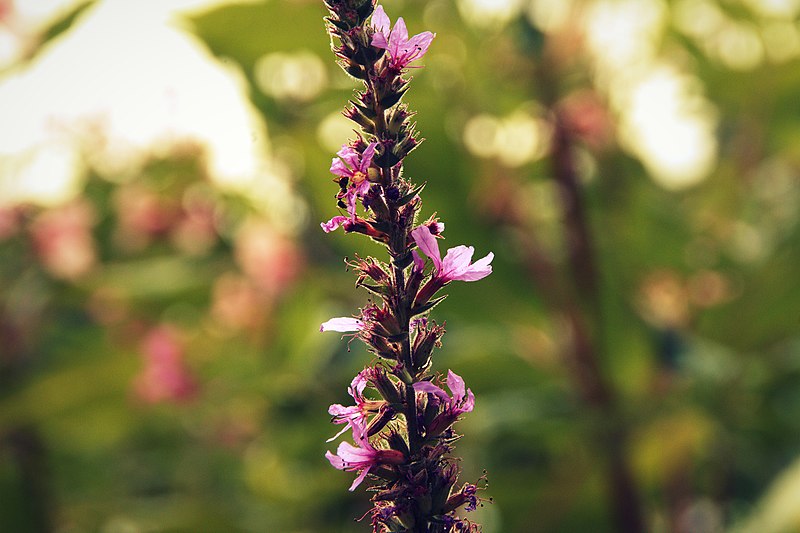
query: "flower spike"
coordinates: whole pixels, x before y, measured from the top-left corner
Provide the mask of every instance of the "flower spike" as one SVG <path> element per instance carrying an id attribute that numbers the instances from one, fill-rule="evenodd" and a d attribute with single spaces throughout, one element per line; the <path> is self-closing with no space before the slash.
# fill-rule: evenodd
<path id="1" fill-rule="evenodd" d="M 459 472 L 453 452 L 455 422 L 474 407 L 475 395 L 452 370 L 446 380 L 449 393 L 431 380 L 432 355 L 446 330 L 428 315 L 445 296 L 432 297 L 451 280 L 476 281 L 491 274 L 492 253 L 472 264 L 473 247 L 452 247 L 442 259 L 437 239 L 445 227 L 435 215 L 419 223 L 423 185 L 414 185 L 403 174 L 404 159 L 419 143 L 408 104 L 400 102 L 410 87 L 405 70 L 424 56 L 436 35 L 428 31 L 410 37 L 403 17 L 393 25 L 383 8 L 372 0 L 325 0 L 331 15 L 327 19 L 335 53 L 343 69 L 365 85 L 347 105 L 343 115 L 358 125 L 357 139 L 343 145 L 331 162 L 330 170 L 340 188 L 335 198 L 342 212 L 320 224 L 327 234 L 341 227 L 346 234 L 361 233 L 382 244 L 388 250 L 386 262 L 370 257 L 347 262 L 357 275 L 356 287 L 367 289 L 372 299 L 358 317 L 335 317 L 321 324 L 320 331 L 338 331 L 364 342 L 374 361 L 354 378 L 347 390 L 353 405 L 331 404 L 328 411 L 334 424 L 344 426 L 329 442 L 351 430 L 353 440 L 339 443 L 336 453 L 327 450 L 325 456 L 333 467 L 357 474 L 349 489 L 353 491 L 369 478 L 374 495 L 371 512 L 373 533 L 406 530 L 411 523 L 416 531 L 458 533 L 479 531 L 477 525 L 458 516 L 458 510 L 473 511 L 477 501 L 473 483 L 456 486 Z M 433 262 L 433 270 L 426 273 L 426 256 Z"/>

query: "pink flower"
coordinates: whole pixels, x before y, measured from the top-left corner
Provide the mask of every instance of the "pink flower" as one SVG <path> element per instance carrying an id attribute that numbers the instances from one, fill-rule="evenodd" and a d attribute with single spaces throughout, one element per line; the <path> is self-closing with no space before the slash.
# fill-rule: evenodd
<path id="1" fill-rule="evenodd" d="M 470 263 L 475 249 L 470 246 L 459 246 L 449 249 L 445 257 L 441 259 L 438 243 L 436 238 L 427 226 L 420 226 L 412 231 L 412 236 L 421 251 L 433 261 L 435 269 L 434 277 L 442 284 L 455 280 L 466 281 L 477 281 L 492 273 L 492 268 L 490 264 L 494 257 L 492 252 L 474 263 Z"/>
<path id="2" fill-rule="evenodd" d="M 416 35 L 409 39 L 407 30 L 403 17 L 398 18 L 394 28 L 390 30 L 391 23 L 382 6 L 378 5 L 373 12 L 371 24 L 375 30 L 371 43 L 374 47 L 383 49 L 389 52 L 391 60 L 390 64 L 393 68 L 402 69 L 412 62 L 423 57 L 436 34 L 427 31 Z"/>
<path id="3" fill-rule="evenodd" d="M 338 158 L 334 158 L 329 171 L 338 176 L 348 178 L 349 186 L 343 197 L 347 206 L 348 213 L 355 217 L 356 198 L 362 198 L 369 190 L 368 171 L 375 153 L 377 143 L 372 141 L 362 153 L 347 145 L 343 145 L 342 149 L 337 154 Z"/>
<path id="4" fill-rule="evenodd" d="M 90 273 L 97 263 L 97 248 L 91 231 L 96 222 L 96 214 L 94 208 L 88 201 L 80 200 L 40 213 L 31 225 L 31 233 L 35 249 L 45 269 L 56 278 L 74 281 Z"/>
<path id="5" fill-rule="evenodd" d="M 330 442 L 335 439 L 343 433 L 350 427 L 354 425 L 362 426 L 366 424 L 367 417 L 376 402 L 372 402 L 364 398 L 363 393 L 368 381 L 367 375 L 372 369 L 365 369 L 355 376 L 348 388 L 348 392 L 355 401 L 356 405 L 347 407 L 337 404 L 332 404 L 329 408 L 329 413 L 334 417 L 333 422 L 337 424 L 347 424 L 341 431 L 327 441 Z"/>
<path id="6" fill-rule="evenodd" d="M 278 232 L 273 225 L 265 220 L 250 219 L 240 228 L 235 237 L 235 258 L 244 273 L 270 298 L 275 298 L 289 289 L 302 271 L 304 261 L 300 252 L 292 240 Z"/>
<path id="7" fill-rule="evenodd" d="M 367 325 L 361 320 L 350 317 L 335 317 L 321 324 L 320 328 L 320 332 L 330 331 L 345 332 L 355 332 L 364 329 Z"/>
<path id="8" fill-rule="evenodd" d="M 366 429 L 362 424 L 352 423 L 354 441 L 360 446 L 354 446 L 347 442 L 340 443 L 336 454 L 327 451 L 325 455 L 333 467 L 342 470 L 360 472 L 348 490 L 353 491 L 361 483 L 372 468 L 381 464 L 402 464 L 405 459 L 401 451 L 386 449 L 377 449 L 370 443 L 366 433 Z"/>
<path id="9" fill-rule="evenodd" d="M 447 385 L 453 396 L 448 395 L 444 390 L 429 381 L 422 381 L 413 384 L 414 391 L 432 394 L 439 399 L 443 407 L 441 412 L 434 418 L 427 428 L 428 436 L 436 436 L 453 424 L 461 414 L 473 411 L 475 398 L 471 390 L 466 388 L 464 380 L 459 376 L 450 370 L 448 372 Z"/>
<path id="10" fill-rule="evenodd" d="M 139 397 L 148 403 L 169 402 L 177 402 L 191 399 L 197 393 L 197 386 L 184 361 L 184 348 L 177 331 L 169 326 L 159 326 L 148 332 L 142 344 L 142 354 L 145 361 L 145 368 L 135 381 L 135 390 Z"/>
<path id="11" fill-rule="evenodd" d="M 474 395 L 471 390 L 466 388 L 464 380 L 458 375 L 450 370 L 448 372 L 447 385 L 452 394 L 452 398 L 444 390 L 434 384 L 430 381 L 421 381 L 413 384 L 413 388 L 418 392 L 423 392 L 433 394 L 439 398 L 444 403 L 445 407 L 443 412 L 455 417 L 459 415 L 473 410 L 475 401 Z"/>

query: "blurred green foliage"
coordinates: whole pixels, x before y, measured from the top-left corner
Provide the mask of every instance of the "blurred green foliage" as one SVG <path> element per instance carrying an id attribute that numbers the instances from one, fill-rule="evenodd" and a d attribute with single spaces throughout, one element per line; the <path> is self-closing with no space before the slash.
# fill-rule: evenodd
<path id="1" fill-rule="evenodd" d="M 458 425 L 464 479 L 476 479 L 487 469 L 492 502 L 474 513 L 486 533 L 617 531 L 609 501 L 608 460 L 596 428 L 618 424 L 627 429 L 626 452 L 649 531 L 800 531 L 798 461 L 800 426 L 800 120 L 798 55 L 776 60 L 768 54 L 746 69 L 680 25 L 687 2 L 650 2 L 663 16 L 656 57 L 681 66 L 715 112 L 716 162 L 696 185 L 665 187 L 640 153 L 618 135 L 624 118 L 589 53 L 578 23 L 550 27 L 518 8 L 500 22 L 482 27 L 467 15 L 470 2 L 409 0 L 385 2 L 391 17 L 404 16 L 413 33 L 429 29 L 438 35 L 406 98 L 426 140 L 406 161 L 406 176 L 426 183 L 423 213 L 437 212 L 447 226 L 447 245 L 472 244 L 480 255 L 495 251 L 494 274 L 480 283 L 454 285 L 432 316 L 448 324 L 436 370 L 456 369 L 476 395 L 476 409 Z M 322 1 L 272 0 L 219 8 L 181 21 L 219 60 L 243 72 L 253 104 L 266 122 L 273 150 L 293 170 L 295 191 L 309 206 L 305 222 L 287 253 L 263 268 L 292 271 L 253 305 L 230 303 L 246 315 L 226 330 L 214 308 L 220 279 L 245 279 L 237 232 L 255 211 L 241 198 L 204 187 L 218 222 L 210 242 L 198 254 L 157 231 L 143 246 L 128 249 L 117 235 L 126 210 L 114 207 L 124 185 L 92 175 L 81 198 L 91 209 L 96 262 L 92 275 L 72 278 L 49 269 L 34 239 L 41 209 L 19 211 L 19 230 L 0 241 L 0 299 L 3 330 L 0 365 L 0 530 L 12 532 L 343 532 L 368 530 L 368 524 L 353 522 L 369 509 L 364 492 L 348 493 L 349 477 L 331 468 L 323 457 L 335 428 L 328 422 L 327 405 L 346 401 L 346 385 L 367 360 L 362 346 L 318 333 L 318 324 L 332 316 L 350 315 L 367 301 L 342 263 L 344 256 L 378 254 L 381 249 L 356 236 L 322 234 L 317 224 L 336 213 L 329 163 L 336 145 L 346 141 L 348 128 L 326 131 L 356 86 L 336 68 L 324 29 Z M 547 142 L 525 160 L 476 153 L 467 140 L 472 118 L 483 114 L 495 118 L 480 131 L 521 110 L 551 128 L 555 114 L 572 119 L 573 146 L 599 280 L 598 298 L 575 290 L 564 215 Z M 614 420 L 585 402 L 568 365 L 572 343 L 563 310 L 553 305 L 533 256 L 556 268 L 555 290 L 577 297 L 591 324 L 601 368 L 617 397 Z M 134 385 L 144 366 L 142 338 L 163 323 L 177 328 L 194 392 L 152 402 L 141 400 Z M 135 181 L 166 204 L 207 180 L 192 150 L 155 158 Z M 264 90 L 281 71 L 266 69 L 264 56 L 312 53 L 324 64 L 319 91 L 301 99 Z M 759 29 L 765 43 L 782 19 L 757 12 L 754 2 L 707 2 L 730 21 Z M 602 2 L 566 2 L 578 13 Z"/>

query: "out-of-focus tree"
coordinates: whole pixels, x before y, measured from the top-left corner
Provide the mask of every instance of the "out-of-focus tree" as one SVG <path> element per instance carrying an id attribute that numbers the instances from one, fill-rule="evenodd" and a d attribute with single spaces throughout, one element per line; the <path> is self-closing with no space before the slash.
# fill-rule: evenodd
<path id="1" fill-rule="evenodd" d="M 426 208 L 448 213 L 448 241 L 496 251 L 493 276 L 439 304 L 449 332 L 437 366 L 459 368 L 477 397 L 473 417 L 462 421 L 464 465 L 486 465 L 494 504 L 476 510 L 485 532 L 621 530 L 621 523 L 651 531 L 792 531 L 800 527 L 794 503 L 800 410 L 799 238 L 800 164 L 797 94 L 800 50 L 799 3 L 773 0 L 386 0 L 387 9 L 438 35 L 408 97 L 427 139 L 408 163 L 407 172 L 426 182 Z M 320 322 L 359 306 L 363 296 L 339 289 L 350 279 L 340 257 L 375 254 L 369 243 L 320 234 L 316 222 L 331 217 L 330 158 L 353 131 L 339 111 L 354 85 L 330 63 L 321 2 L 294 0 L 236 3 L 184 0 L 133 3 L 120 0 L 32 2 L 0 0 L 0 451 L 0 522 L 15 531 L 362 531 L 369 525 L 350 521 L 368 510 L 361 499 L 342 494 L 342 481 L 324 459 L 328 404 L 344 401 L 340 388 L 364 361 L 316 331 Z M 625 519 L 628 489 L 640 505 Z"/>

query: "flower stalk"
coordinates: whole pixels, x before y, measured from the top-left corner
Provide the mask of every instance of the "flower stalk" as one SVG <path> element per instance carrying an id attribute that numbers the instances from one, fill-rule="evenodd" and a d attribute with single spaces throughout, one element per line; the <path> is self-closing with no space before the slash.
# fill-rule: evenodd
<path id="1" fill-rule="evenodd" d="M 361 128 L 356 138 L 343 146 L 329 168 L 339 189 L 335 199 L 342 212 L 320 225 L 326 233 L 338 230 L 365 235 L 386 246 L 388 261 L 358 258 L 349 264 L 358 274 L 356 285 L 368 290 L 373 298 L 356 317 L 336 317 L 322 324 L 320 330 L 350 333 L 362 341 L 376 357 L 353 381 L 348 390 L 355 406 L 331 405 L 332 422 L 345 427 L 333 440 L 350 429 L 353 443 L 341 442 L 335 454 L 329 451 L 325 454 L 334 468 L 357 473 L 351 491 L 367 480 L 373 493 L 371 516 L 373 533 L 442 533 L 480 531 L 480 526 L 458 515 L 459 510 L 473 511 L 483 500 L 476 495 L 483 488 L 469 482 L 457 489 L 459 469 L 452 453 L 457 436 L 452 426 L 474 407 L 475 397 L 462 378 L 450 370 L 445 381 L 450 395 L 439 386 L 443 378 L 431 372 L 433 350 L 440 346 L 444 328 L 429 318 L 429 313 L 445 296 L 438 293 L 452 281 L 477 281 L 491 274 L 492 253 L 473 263 L 473 247 L 461 246 L 449 249 L 443 259 L 437 245 L 445 226 L 434 217 L 418 223 L 423 185 L 415 185 L 404 176 L 403 161 L 419 144 L 412 113 L 402 100 L 409 87 L 407 72 L 427 51 L 435 36 L 427 31 L 410 37 L 402 17 L 393 25 L 382 7 L 372 0 L 324 0 L 330 13 L 326 20 L 334 54 L 343 70 L 364 84 L 343 112 Z"/>

